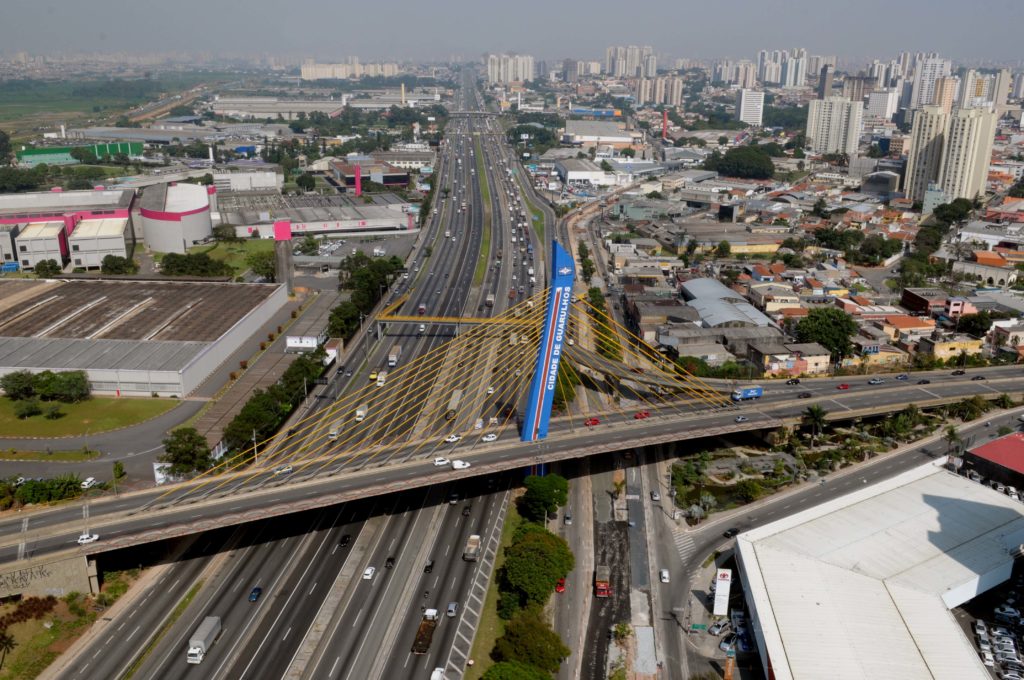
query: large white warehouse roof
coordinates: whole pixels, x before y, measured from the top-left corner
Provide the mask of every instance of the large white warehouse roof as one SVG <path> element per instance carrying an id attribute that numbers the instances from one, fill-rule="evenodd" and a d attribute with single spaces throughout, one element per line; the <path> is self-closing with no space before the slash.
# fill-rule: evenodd
<path id="1" fill-rule="evenodd" d="M 737 548 L 760 651 L 777 679 L 877 679 L 946 678 L 956 680 L 989 678 L 970 640 L 966 638 L 949 610 L 1009 578 L 1014 555 L 1024 541 L 1024 514 L 1020 503 L 930 463 L 892 479 L 739 536 Z"/>

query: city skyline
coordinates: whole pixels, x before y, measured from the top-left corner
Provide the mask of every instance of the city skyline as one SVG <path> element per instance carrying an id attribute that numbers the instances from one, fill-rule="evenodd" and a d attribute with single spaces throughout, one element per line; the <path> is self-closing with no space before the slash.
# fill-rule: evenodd
<path id="1" fill-rule="evenodd" d="M 486 52 L 521 52 L 543 59 L 570 57 L 600 59 L 608 45 L 651 45 L 658 54 L 694 58 L 752 58 L 761 49 L 805 48 L 812 53 L 835 54 L 847 62 L 905 51 L 937 52 L 958 61 L 1020 62 L 1014 34 L 1024 11 L 1013 3 L 981 13 L 973 4 L 916 0 L 894 4 L 871 0 L 850 11 L 835 2 L 832 13 L 821 2 L 756 3 L 745 0 L 707 5 L 660 2 L 643 6 L 651 21 L 624 22 L 614 18 L 624 13 L 621 4 L 595 0 L 584 8 L 529 1 L 492 8 L 463 0 L 449 0 L 441 12 L 407 0 L 390 3 L 387 16 L 347 3 L 327 5 L 309 0 L 295 0 L 284 12 L 279 4 L 261 0 L 227 0 L 215 4 L 186 0 L 173 4 L 125 4 L 116 0 L 96 0 L 88 5 L 59 0 L 44 5 L 26 0 L 8 0 L 0 35 L 5 54 L 21 51 L 42 55 L 58 44 L 64 52 L 130 53 L 191 52 L 213 55 L 267 55 L 331 60 L 354 54 L 366 59 L 433 60 L 456 58 L 477 60 Z M 828 26 L 841 19 L 843 31 L 831 31 Z"/>

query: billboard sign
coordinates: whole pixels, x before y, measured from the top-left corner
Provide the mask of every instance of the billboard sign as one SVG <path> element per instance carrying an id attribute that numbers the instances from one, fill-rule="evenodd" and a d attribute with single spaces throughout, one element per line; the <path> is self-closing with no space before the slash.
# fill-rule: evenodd
<path id="1" fill-rule="evenodd" d="M 569 253 L 553 240 L 553 253 L 551 269 L 551 283 L 539 350 L 531 383 L 521 433 L 521 441 L 528 442 L 546 438 L 554 394 L 556 386 L 559 366 L 569 313 L 575 269 L 574 262 Z"/>
<path id="2" fill-rule="evenodd" d="M 713 612 L 713 616 L 723 616 L 728 613 L 728 609 L 732 576 L 732 569 L 717 569 L 715 579 L 716 587 Z"/>

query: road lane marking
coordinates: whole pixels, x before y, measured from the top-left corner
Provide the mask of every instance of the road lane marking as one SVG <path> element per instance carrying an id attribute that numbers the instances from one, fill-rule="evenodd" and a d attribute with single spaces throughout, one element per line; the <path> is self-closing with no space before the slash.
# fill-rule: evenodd
<path id="1" fill-rule="evenodd" d="M 131 640 L 134 636 L 140 629 L 140 626 L 137 626 L 132 632 L 126 639 L 125 642 L 127 642 Z"/>
<path id="2" fill-rule="evenodd" d="M 315 582 L 307 594 L 307 596 L 311 595 L 316 588 L 316 587 L 318 583 L 316 582 Z"/>
<path id="3" fill-rule="evenodd" d="M 289 627 L 282 638 L 282 642 L 283 642 L 287 639 L 289 635 L 292 630 L 292 627 Z"/>
<path id="4" fill-rule="evenodd" d="M 338 656 L 332 665 L 330 670 L 328 674 L 329 677 L 333 677 L 336 670 L 340 661 L 340 656 Z"/>

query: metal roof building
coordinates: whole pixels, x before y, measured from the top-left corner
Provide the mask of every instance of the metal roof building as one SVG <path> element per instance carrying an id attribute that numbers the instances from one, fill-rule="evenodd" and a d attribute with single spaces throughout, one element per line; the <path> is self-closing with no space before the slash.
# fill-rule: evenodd
<path id="1" fill-rule="evenodd" d="M 938 461 L 738 536 L 737 551 L 755 638 L 767 676 L 782 680 L 850 679 L 905 680 L 916 678 L 960 680 L 991 678 L 950 610 L 1008 579 L 1024 538 L 1024 512 L 1019 502 L 950 472 Z"/>

